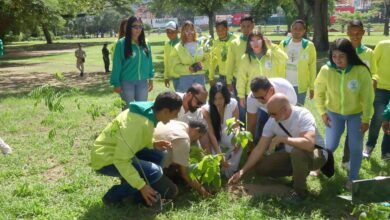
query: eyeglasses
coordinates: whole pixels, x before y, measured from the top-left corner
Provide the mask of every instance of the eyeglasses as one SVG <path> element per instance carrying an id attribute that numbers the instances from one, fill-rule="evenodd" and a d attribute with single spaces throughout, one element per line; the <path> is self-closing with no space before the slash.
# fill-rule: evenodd
<path id="1" fill-rule="evenodd" d="M 134 29 L 143 29 L 144 28 L 143 25 L 132 25 L 131 27 Z"/>
<path id="2" fill-rule="evenodd" d="M 268 89 L 265 94 L 266 95 L 257 97 L 252 94 L 254 93 L 251 93 L 251 98 L 254 98 L 260 100 L 266 100 L 266 98 L 268 94 L 270 89 Z"/>
<path id="3" fill-rule="evenodd" d="M 202 106 L 205 104 L 195 95 L 192 96 L 196 99 L 197 103 L 196 102 L 197 106 Z"/>

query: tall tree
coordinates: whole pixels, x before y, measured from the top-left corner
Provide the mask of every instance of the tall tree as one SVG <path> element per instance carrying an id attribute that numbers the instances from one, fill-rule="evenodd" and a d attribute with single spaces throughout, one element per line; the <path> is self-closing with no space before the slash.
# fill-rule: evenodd
<path id="1" fill-rule="evenodd" d="M 229 0 L 196 0 L 198 1 L 190 0 L 155 0 L 156 4 L 160 5 L 160 7 L 165 9 L 179 8 L 183 7 L 185 8 L 189 8 L 196 12 L 196 14 L 201 15 L 207 15 L 209 19 L 209 32 L 212 37 L 214 37 L 215 12 L 223 8 L 224 3 L 225 3 Z M 155 6 L 151 8 L 157 9 Z"/>
<path id="2" fill-rule="evenodd" d="M 314 1 L 314 8 L 313 12 L 314 16 L 313 21 L 313 30 L 314 28 L 313 43 L 314 43 L 317 50 L 318 51 L 326 51 L 329 49 L 328 30 L 328 0 L 311 0 Z"/>

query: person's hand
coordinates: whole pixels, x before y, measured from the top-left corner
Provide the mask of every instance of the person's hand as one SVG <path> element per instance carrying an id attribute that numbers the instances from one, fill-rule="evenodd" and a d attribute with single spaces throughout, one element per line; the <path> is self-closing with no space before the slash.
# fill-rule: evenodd
<path id="1" fill-rule="evenodd" d="M 211 192 L 210 194 L 202 185 L 198 191 L 199 194 L 203 197 L 210 197 L 211 196 Z"/>
<path id="2" fill-rule="evenodd" d="M 215 84 L 215 80 L 209 80 L 210 87 L 214 86 Z"/>
<path id="3" fill-rule="evenodd" d="M 369 123 L 362 123 L 360 127 L 360 129 L 363 134 L 367 131 L 369 127 Z"/>
<path id="4" fill-rule="evenodd" d="M 325 113 L 321 116 L 323 121 L 326 126 L 330 128 L 331 126 L 331 120 L 327 114 L 328 113 Z"/>
<path id="5" fill-rule="evenodd" d="M 268 38 L 264 36 L 263 37 L 264 41 L 266 46 L 269 48 L 271 47 L 272 43 L 272 41 Z"/>
<path id="6" fill-rule="evenodd" d="M 121 87 L 114 87 L 114 92 L 115 92 L 119 94 L 123 93 L 122 92 L 122 91 Z"/>
<path id="7" fill-rule="evenodd" d="M 385 134 L 390 135 L 390 122 L 388 121 L 383 121 L 382 124 L 382 128 Z"/>
<path id="8" fill-rule="evenodd" d="M 164 82 L 166 88 L 169 88 L 170 86 L 170 80 L 169 79 L 165 79 Z"/>
<path id="9" fill-rule="evenodd" d="M 287 136 L 276 136 L 274 137 L 273 137 L 269 146 L 268 151 L 270 153 L 274 152 L 275 148 L 280 144 L 285 142 L 287 138 Z"/>
<path id="10" fill-rule="evenodd" d="M 227 84 L 228 89 L 230 93 L 233 93 L 234 89 L 233 90 L 233 85 L 231 84 Z"/>
<path id="11" fill-rule="evenodd" d="M 230 167 L 230 163 L 224 158 L 223 158 L 220 163 L 224 168 L 229 168 Z"/>
<path id="12" fill-rule="evenodd" d="M 173 148 L 172 147 L 172 143 L 168 141 L 164 140 L 158 140 L 160 141 L 156 141 L 153 143 L 153 147 L 158 150 L 163 151 L 169 149 Z"/>
<path id="13" fill-rule="evenodd" d="M 240 106 L 243 108 L 245 108 L 246 103 L 245 98 L 240 98 Z"/>
<path id="14" fill-rule="evenodd" d="M 375 89 L 377 88 L 377 80 L 374 80 L 373 78 L 372 82 L 374 90 Z"/>
<path id="15" fill-rule="evenodd" d="M 156 198 L 157 192 L 152 188 L 148 185 L 145 184 L 145 185 L 140 191 L 143 198 L 147 204 L 147 205 L 151 206 L 157 201 Z"/>
<path id="16" fill-rule="evenodd" d="M 310 96 L 309 97 L 311 101 L 314 97 L 314 90 L 310 90 Z"/>
<path id="17" fill-rule="evenodd" d="M 238 182 L 244 173 L 242 169 L 233 174 L 233 176 L 229 179 L 228 184 L 234 184 L 238 183 Z"/>
<path id="18" fill-rule="evenodd" d="M 148 90 L 149 92 L 153 90 L 153 80 L 149 80 L 148 83 Z"/>

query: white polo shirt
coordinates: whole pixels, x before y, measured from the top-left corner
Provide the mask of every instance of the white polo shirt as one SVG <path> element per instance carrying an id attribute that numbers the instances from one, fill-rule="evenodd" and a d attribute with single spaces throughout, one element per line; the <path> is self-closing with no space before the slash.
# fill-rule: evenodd
<path id="1" fill-rule="evenodd" d="M 287 96 L 288 100 L 291 105 L 296 105 L 297 103 L 297 96 L 293 87 L 292 84 L 285 79 L 281 78 L 269 78 L 269 80 L 273 87 L 274 87 L 275 93 L 281 93 Z M 267 112 L 266 104 L 263 104 L 255 98 L 252 97 L 252 92 L 249 94 L 247 98 L 247 112 L 249 113 L 256 114 L 259 108 Z"/>

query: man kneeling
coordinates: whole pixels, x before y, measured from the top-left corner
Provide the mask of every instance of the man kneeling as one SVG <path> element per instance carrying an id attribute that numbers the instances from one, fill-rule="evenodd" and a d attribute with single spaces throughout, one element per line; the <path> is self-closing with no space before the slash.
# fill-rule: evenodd
<path id="1" fill-rule="evenodd" d="M 254 167 L 259 175 L 264 176 L 276 177 L 293 176 L 293 191 L 290 196 L 291 200 L 299 201 L 303 199 L 307 196 L 307 190 L 306 179 L 310 171 L 320 169 L 325 163 L 328 155 L 326 151 L 315 148 L 315 144 L 323 146 L 323 140 L 317 131 L 314 117 L 306 108 L 290 105 L 288 99 L 284 94 L 277 93 L 268 101 L 267 106 L 268 113 L 271 118 L 267 122 L 264 128 L 262 136 L 258 144 L 252 152 L 244 166 L 229 179 L 229 183 L 237 183 L 242 176 L 250 169 Z M 273 152 L 276 149 L 284 148 L 284 149 Z M 291 134 L 290 138 L 287 133 Z M 265 156 L 268 152 L 270 154 Z"/>
<path id="2" fill-rule="evenodd" d="M 194 189 L 202 196 L 208 196 L 210 195 L 198 181 L 189 179 L 189 162 L 190 148 L 191 144 L 199 140 L 207 131 L 207 125 L 201 120 L 191 120 L 187 123 L 181 121 L 173 120 L 166 124 L 159 123 L 156 128 L 154 134 L 154 138 L 157 140 L 164 140 L 172 142 L 172 148 L 167 150 L 167 153 L 163 167 L 164 167 L 164 174 L 174 180 L 181 179 L 179 180 L 183 180 Z"/>
<path id="3" fill-rule="evenodd" d="M 177 188 L 175 184 L 163 175 L 161 166 L 164 158 L 163 150 L 170 148 L 171 143 L 167 141 L 153 141 L 153 133 L 158 121 L 163 123 L 167 123 L 172 119 L 177 118 L 178 113 L 182 105 L 182 101 L 179 95 L 173 92 L 162 92 L 157 97 L 155 102 L 131 102 L 128 109 L 119 114 L 103 131 L 96 140 L 92 148 L 91 155 L 91 165 L 94 170 L 99 173 L 108 176 L 119 177 L 121 181 L 121 185 L 115 185 L 107 192 L 103 198 L 104 204 L 120 204 L 124 198 L 132 196 L 137 203 L 144 202 L 150 206 L 158 200 L 160 194 L 162 198 L 173 198 L 177 193 Z"/>

